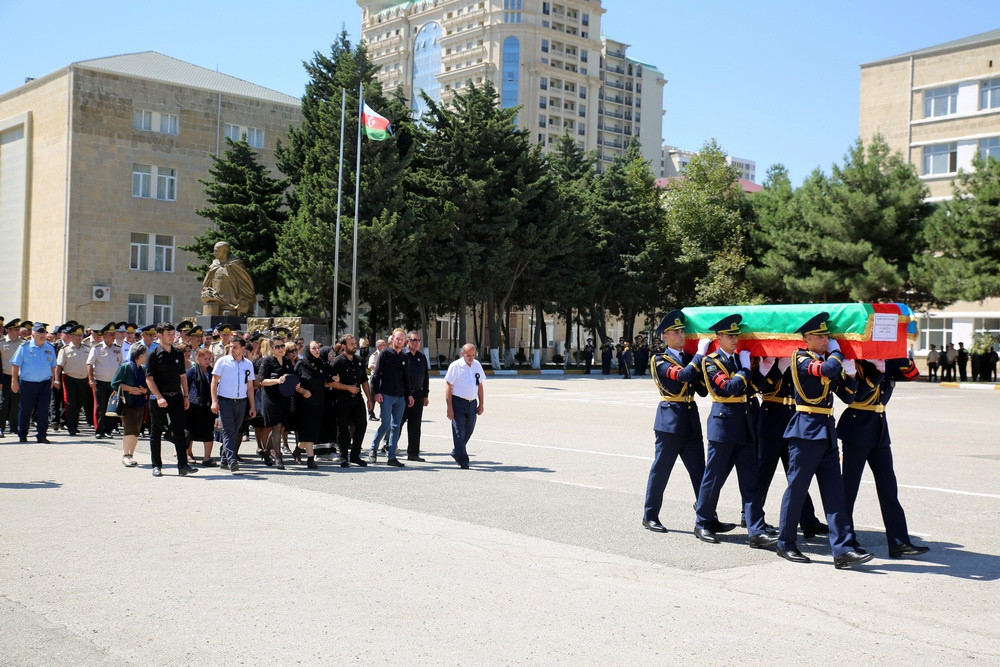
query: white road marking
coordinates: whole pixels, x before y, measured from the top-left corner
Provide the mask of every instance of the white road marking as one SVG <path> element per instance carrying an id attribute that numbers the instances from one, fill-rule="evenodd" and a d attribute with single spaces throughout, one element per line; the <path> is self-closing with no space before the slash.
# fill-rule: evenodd
<path id="1" fill-rule="evenodd" d="M 613 457 L 634 459 L 646 461 L 652 461 L 653 457 L 626 454 L 620 453 L 543 445 L 519 442 L 490 440 L 476 438 L 478 442 L 533 448 Z M 958 490 L 935 487 L 901 484 L 897 484 L 901 488 L 934 491 L 944 493 L 996 499 L 1000 499 L 1000 494 L 993 494 Z M 423 437 L 446 439 L 451 439 L 451 436 L 424 434 Z M 861 480 L 867 484 L 875 484 L 870 480 Z"/>
<path id="2" fill-rule="evenodd" d="M 880 531 L 880 532 L 884 530 L 884 526 L 876 526 L 856 524 L 853 527 L 858 528 Z M 911 530 L 908 534 L 912 536 L 917 536 L 927 540 L 931 535 L 922 533 L 915 532 Z"/>
<path id="3" fill-rule="evenodd" d="M 543 481 L 560 484 L 577 487 L 601 490 L 608 490 L 604 488 L 604 487 L 564 481 L 542 477 L 532 477 L 532 479 L 537 479 Z"/>

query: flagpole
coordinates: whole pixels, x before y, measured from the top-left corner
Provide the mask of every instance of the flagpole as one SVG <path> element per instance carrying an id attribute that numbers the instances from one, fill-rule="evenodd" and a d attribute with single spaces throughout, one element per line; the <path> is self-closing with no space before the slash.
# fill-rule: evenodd
<path id="1" fill-rule="evenodd" d="M 346 89 L 342 88 L 342 102 L 340 128 L 340 144 L 338 178 L 338 189 L 335 246 L 335 261 L 331 333 L 331 345 L 336 343 L 338 336 L 337 325 L 338 321 L 339 291 L 339 252 L 341 228 L 341 211 L 344 141 L 344 129 L 346 110 Z"/>
<path id="2" fill-rule="evenodd" d="M 352 325 L 351 332 L 358 337 L 357 326 L 358 319 L 357 268 L 359 200 L 360 195 L 361 165 L 361 130 L 364 105 L 363 98 L 363 83 L 359 83 L 359 112 L 357 128 L 357 147 L 355 208 L 353 243 L 352 290 Z"/>

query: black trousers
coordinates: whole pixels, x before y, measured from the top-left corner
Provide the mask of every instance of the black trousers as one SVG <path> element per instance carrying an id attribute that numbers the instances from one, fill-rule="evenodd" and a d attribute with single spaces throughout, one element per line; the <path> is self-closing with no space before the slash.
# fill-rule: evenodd
<path id="1" fill-rule="evenodd" d="M 105 414 L 110 396 L 112 394 L 111 383 L 97 380 L 93 391 L 94 397 L 94 414 L 95 434 L 99 434 L 110 435 L 118 420 L 114 417 L 108 417 Z"/>
<path id="2" fill-rule="evenodd" d="M 18 433 L 18 420 L 20 400 L 20 396 L 11 391 L 11 385 L 12 379 L 10 374 L 0 374 L 0 433 Z"/>
<path id="3" fill-rule="evenodd" d="M 65 407 L 65 423 L 70 434 L 77 435 L 79 428 L 79 416 L 81 408 L 86 413 L 90 392 L 87 378 L 73 378 L 63 374 L 62 379 L 62 391 Z"/>
<path id="4" fill-rule="evenodd" d="M 167 430 L 167 439 L 173 443 L 176 451 L 179 469 L 187 467 L 187 439 L 185 431 L 186 421 L 183 396 L 179 392 L 171 396 L 163 395 L 168 404 L 166 408 L 161 408 L 154 399 L 150 398 L 149 404 L 150 408 L 151 426 L 150 440 L 151 460 L 153 466 L 162 468 L 161 451 L 161 441 L 164 430 Z M 169 416 L 169 426 L 166 424 Z"/>
<path id="5" fill-rule="evenodd" d="M 62 389 L 53 387 L 49 405 L 49 423 L 53 430 L 60 430 L 61 426 L 65 425 L 65 414 L 64 395 Z"/>
<path id="6" fill-rule="evenodd" d="M 360 461 L 361 453 L 364 438 L 366 433 L 368 420 L 363 394 L 359 394 L 350 397 L 342 396 L 338 397 L 337 405 L 338 425 L 338 442 L 341 460 Z"/>
<path id="7" fill-rule="evenodd" d="M 422 417 L 424 396 L 418 394 L 414 396 L 414 402 L 413 406 L 405 408 L 404 413 L 403 422 L 406 426 L 407 432 L 407 453 L 408 457 L 417 457 L 420 453 L 420 442 Z"/>

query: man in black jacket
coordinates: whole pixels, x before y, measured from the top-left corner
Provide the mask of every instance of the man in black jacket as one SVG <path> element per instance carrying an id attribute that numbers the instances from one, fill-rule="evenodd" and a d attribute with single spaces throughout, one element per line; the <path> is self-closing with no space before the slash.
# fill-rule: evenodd
<path id="1" fill-rule="evenodd" d="M 407 451 L 407 460 L 421 462 L 425 461 L 420 455 L 420 443 L 422 411 L 429 403 L 429 363 L 426 357 L 420 349 L 421 338 L 420 334 L 411 330 L 407 336 L 407 349 L 404 354 L 409 383 L 413 397 L 413 402 L 404 411 L 403 422 L 407 427 L 408 444 Z"/>
<path id="2" fill-rule="evenodd" d="M 396 457 L 398 442 L 404 410 L 414 404 L 414 400 L 409 383 L 409 378 L 406 367 L 407 362 L 403 351 L 406 335 L 403 329 L 398 328 L 393 331 L 390 345 L 380 352 L 371 381 L 371 389 L 375 401 L 381 404 L 381 423 L 371 443 L 371 450 L 368 461 L 372 464 L 376 462 L 378 445 L 388 430 L 389 433 L 388 457 L 387 465 L 395 467 L 405 467 Z"/>

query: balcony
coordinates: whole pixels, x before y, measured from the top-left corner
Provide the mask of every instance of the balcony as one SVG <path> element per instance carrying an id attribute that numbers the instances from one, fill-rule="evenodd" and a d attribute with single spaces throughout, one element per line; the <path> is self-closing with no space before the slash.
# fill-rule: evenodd
<path id="1" fill-rule="evenodd" d="M 606 56 L 616 58 L 623 59 L 625 58 L 625 54 L 621 52 L 617 51 L 610 51 L 610 50 L 606 52 Z"/>
<path id="2" fill-rule="evenodd" d="M 606 80 L 605 85 L 609 87 L 614 88 L 621 90 L 624 90 L 624 86 L 623 84 L 611 81 L 607 81 Z"/>
<path id="3" fill-rule="evenodd" d="M 623 142 L 619 140 L 605 139 L 599 142 L 605 146 L 619 149 L 623 148 Z"/>
<path id="4" fill-rule="evenodd" d="M 605 68 L 607 72 L 612 72 L 617 74 L 624 75 L 625 71 L 623 67 L 617 66 L 613 66 L 609 65 Z"/>
<path id="5" fill-rule="evenodd" d="M 623 113 L 604 110 L 599 113 L 605 116 L 620 119 L 624 119 Z"/>

